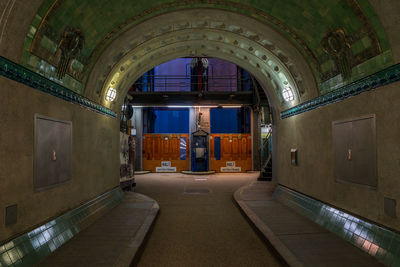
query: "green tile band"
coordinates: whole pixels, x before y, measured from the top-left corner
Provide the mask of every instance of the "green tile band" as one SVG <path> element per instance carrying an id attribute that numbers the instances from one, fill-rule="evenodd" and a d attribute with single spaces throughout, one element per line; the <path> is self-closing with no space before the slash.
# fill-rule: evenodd
<path id="1" fill-rule="evenodd" d="M 101 114 L 116 118 L 116 113 L 111 110 L 92 101 L 87 98 L 80 95 L 67 88 L 36 73 L 24 67 L 5 58 L 0 56 L 0 75 L 1 75 L 7 78 L 26 85 L 57 97 L 69 102 L 83 106 Z"/>
<path id="2" fill-rule="evenodd" d="M 359 218 L 302 194 L 280 185 L 274 191 L 273 197 L 277 199 L 306 217 L 339 236 L 374 257 L 387 266 L 400 266 L 400 234 L 380 226 Z"/>
<path id="3" fill-rule="evenodd" d="M 400 80 L 400 64 L 397 64 L 390 67 L 366 77 L 352 83 L 344 86 L 331 92 L 313 99 L 281 112 L 281 119 L 283 119 L 303 113 L 314 109 L 323 106 L 337 102 L 345 99 L 349 97 L 354 96 L 366 91 L 385 85 L 395 82 Z"/>
<path id="4" fill-rule="evenodd" d="M 11 266 L 31 266 L 36 264 L 48 256 L 55 250 L 92 223 L 96 219 L 106 212 L 112 209 L 122 201 L 124 194 L 119 186 L 74 209 L 47 223 L 4 244 L 0 245 L 0 267 Z"/>

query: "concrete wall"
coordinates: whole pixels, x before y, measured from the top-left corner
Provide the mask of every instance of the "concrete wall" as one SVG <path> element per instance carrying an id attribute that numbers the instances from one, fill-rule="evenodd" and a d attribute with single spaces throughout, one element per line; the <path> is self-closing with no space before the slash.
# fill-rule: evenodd
<path id="1" fill-rule="evenodd" d="M 0 0 L 0 55 L 6 57 L 15 62 L 19 62 L 23 49 L 24 40 L 27 33 L 37 11 L 44 0 L 14 1 L 16 0 Z"/>
<path id="2" fill-rule="evenodd" d="M 67 102 L 33 89 L 0 76 L 1 93 L 0 116 L 0 236 L 0 242 L 40 224 L 114 187 L 119 185 L 119 120 L 100 115 L 85 108 Z M 36 113 L 62 120 L 72 121 L 73 134 L 72 159 L 72 177 L 71 181 L 53 188 L 39 192 L 34 192 L 33 185 L 34 125 L 34 113 Z M 18 220 L 16 224 L 5 227 L 5 207 L 14 204 L 18 204 Z"/>
<path id="3" fill-rule="evenodd" d="M 279 183 L 323 201 L 394 229 L 400 230 L 400 220 L 384 215 L 384 196 L 397 200 L 397 215 L 400 216 L 400 191 L 399 182 L 400 162 L 399 158 L 400 150 L 400 102 L 400 83 L 398 82 L 359 95 L 334 104 L 282 120 L 278 120 L 278 163 Z M 333 152 L 332 121 L 363 116 L 368 114 L 376 114 L 377 159 L 378 185 L 376 190 L 366 188 L 362 186 L 335 182 L 333 171 Z M 297 148 L 299 166 L 290 166 L 290 148 Z"/>

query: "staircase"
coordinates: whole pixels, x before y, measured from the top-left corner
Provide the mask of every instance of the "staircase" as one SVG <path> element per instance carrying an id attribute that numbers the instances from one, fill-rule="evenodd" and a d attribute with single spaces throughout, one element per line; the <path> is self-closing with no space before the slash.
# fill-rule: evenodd
<path id="1" fill-rule="evenodd" d="M 259 176 L 258 180 L 261 181 L 271 181 L 272 179 L 272 159 L 271 155 L 270 155 L 261 168 L 260 176 Z"/>
<path id="2" fill-rule="evenodd" d="M 265 159 L 266 155 L 261 156 L 261 161 L 265 160 L 264 163 L 261 168 L 260 171 L 260 175 L 258 179 L 260 181 L 271 181 L 272 179 L 272 159 L 271 154 L 269 154 L 269 147 L 270 145 L 268 140 L 269 138 L 267 137 L 262 145 L 263 147 L 262 151 L 267 151 L 268 155 L 267 159 L 266 160 Z M 264 91 L 263 89 L 256 79 L 252 76 L 251 75 L 253 86 L 254 99 L 253 106 L 256 110 L 262 110 L 261 107 L 268 108 L 269 110 L 269 104 L 267 96 Z"/>
<path id="3" fill-rule="evenodd" d="M 256 106 L 269 106 L 269 104 L 267 96 L 264 91 L 264 90 L 255 78 L 252 75 L 253 88 L 255 97 L 254 104 Z"/>

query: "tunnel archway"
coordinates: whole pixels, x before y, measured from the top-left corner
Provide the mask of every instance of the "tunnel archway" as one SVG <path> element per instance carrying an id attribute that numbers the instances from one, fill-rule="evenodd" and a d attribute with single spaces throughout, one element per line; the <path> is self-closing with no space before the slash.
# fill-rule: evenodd
<path id="1" fill-rule="evenodd" d="M 132 83 L 149 69 L 162 63 L 178 57 L 193 56 L 203 56 L 216 57 L 230 61 L 247 70 L 259 81 L 271 101 L 271 105 L 280 109 L 290 107 L 316 95 L 318 91 L 310 65 L 305 58 L 293 44 L 270 26 L 250 17 L 227 11 L 215 9 L 189 9 L 164 14 L 153 18 L 130 29 L 121 35 L 110 44 L 93 67 L 86 86 L 85 95 L 93 99 L 97 99 L 103 105 L 119 111 L 128 88 L 128 84 Z M 296 98 L 288 104 L 283 101 L 280 92 L 283 88 L 283 79 L 293 90 Z M 117 99 L 112 104 L 104 99 L 107 91 L 110 86 L 117 89 Z"/>
<path id="2" fill-rule="evenodd" d="M 111 43 L 103 53 L 93 68 L 87 83 L 85 94 L 89 97 L 97 99 L 101 104 L 114 110 L 119 113 L 128 90 L 132 83 L 150 69 L 160 64 L 179 57 L 202 56 L 218 58 L 229 61 L 248 71 L 260 84 L 269 101 L 273 116 L 273 129 L 276 133 L 277 129 L 276 124 L 279 112 L 283 109 L 294 106 L 308 98 L 316 96 L 318 91 L 310 65 L 297 48 L 288 40 L 269 26 L 250 17 L 227 11 L 215 9 L 189 9 L 160 15 L 142 23 L 128 30 Z M 293 90 L 294 100 L 286 102 L 282 97 L 282 91 L 285 87 L 289 87 Z M 105 97 L 109 88 L 115 88 L 117 95 L 114 102 L 107 101 Z M 277 162 L 277 134 L 274 134 L 273 141 L 275 149 L 273 156 L 274 166 Z"/>

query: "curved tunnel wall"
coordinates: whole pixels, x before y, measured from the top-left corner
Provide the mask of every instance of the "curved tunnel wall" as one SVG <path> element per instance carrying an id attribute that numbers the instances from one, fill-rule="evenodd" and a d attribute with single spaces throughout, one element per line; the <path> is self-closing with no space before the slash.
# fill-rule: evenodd
<path id="1" fill-rule="evenodd" d="M 0 240 L 5 240 L 17 234 L 25 231 L 118 185 L 119 164 L 118 159 L 118 119 L 109 118 L 35 90 L 0 76 L 1 82 L 2 103 L 0 107 L 1 120 L 0 145 L 0 191 L 0 221 L 4 222 L 6 205 L 18 204 L 18 219 L 16 224 L 6 227 L 0 225 Z M 279 183 L 366 218 L 400 231 L 399 220 L 386 215 L 383 210 L 383 198 L 388 197 L 400 201 L 400 192 L 398 180 L 399 167 L 397 157 L 400 147 L 398 140 L 400 125 L 398 104 L 400 83 L 393 83 L 331 105 L 282 120 L 276 120 L 279 134 L 277 142 L 278 174 Z M 375 191 L 352 185 L 336 183 L 333 177 L 331 121 L 366 115 L 376 113 L 377 128 L 378 187 Z M 33 117 L 35 113 L 73 122 L 73 146 L 72 179 L 70 183 L 37 193 L 33 193 Z M 25 3 L 12 1 L 0 1 L 0 6 L 9 12 L 2 19 L 1 24 L 0 55 L 16 62 L 20 60 L 25 38 L 32 20 L 43 1 L 36 0 Z M 389 1 L 383 5 L 377 0 L 369 1 L 376 11 L 388 36 L 394 63 L 400 62 L 400 28 L 395 11 L 400 9 L 398 1 Z M 95 90 L 105 82 L 104 74 L 109 74 L 102 67 L 108 68 L 107 63 L 113 62 L 112 67 L 119 61 L 109 61 L 113 55 L 111 47 L 104 52 L 92 72 L 84 94 L 93 100 L 101 102 L 103 95 L 97 97 Z M 305 101 L 318 95 L 313 77 L 311 77 L 307 62 L 300 56 L 300 71 L 307 69 L 302 75 L 309 91 L 300 101 Z M 259 71 L 256 64 L 249 64 L 244 60 L 227 54 L 225 58 L 249 70 L 267 87 L 271 86 L 266 75 Z M 172 52 L 159 58 L 160 63 L 186 54 L 191 56 L 192 46 L 178 52 Z M 299 166 L 290 166 L 290 150 L 293 146 L 299 149 Z M 205 46 L 196 52 L 218 56 L 218 50 L 213 51 Z M 156 61 L 149 59 L 148 63 L 144 62 L 141 68 L 144 72 L 155 65 Z M 278 100 L 274 99 L 277 111 L 282 110 Z M 288 53 L 297 54 L 298 50 L 288 50 Z M 116 104 L 113 109 L 118 111 L 120 106 Z M 397 205 L 397 214 L 400 214 L 400 205 Z M 211 44 L 216 48 L 215 42 L 207 41 Z"/>

